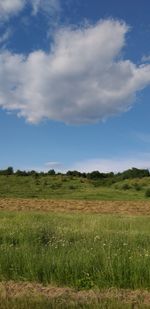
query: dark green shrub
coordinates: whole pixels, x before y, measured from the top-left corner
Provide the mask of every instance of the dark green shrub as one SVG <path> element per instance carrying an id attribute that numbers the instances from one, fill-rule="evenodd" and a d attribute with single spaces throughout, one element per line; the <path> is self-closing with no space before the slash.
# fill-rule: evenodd
<path id="1" fill-rule="evenodd" d="M 140 191 L 142 188 L 142 186 L 140 184 L 136 183 L 135 184 L 134 182 L 133 187 L 136 191 Z"/>
<path id="2" fill-rule="evenodd" d="M 77 281 L 77 285 L 79 289 L 92 289 L 94 287 L 94 283 L 92 279 L 88 273 L 87 274 L 85 273 L 86 274 L 82 277 L 84 278 L 82 278 Z"/>
<path id="3" fill-rule="evenodd" d="M 75 190 L 77 188 L 73 185 L 69 185 L 68 189 L 69 187 L 69 190 Z"/>
<path id="4" fill-rule="evenodd" d="M 145 192 L 145 196 L 148 197 L 150 197 L 150 188 L 147 188 Z"/>
<path id="5" fill-rule="evenodd" d="M 122 189 L 125 190 L 129 190 L 131 188 L 129 184 L 126 183 L 122 185 Z"/>

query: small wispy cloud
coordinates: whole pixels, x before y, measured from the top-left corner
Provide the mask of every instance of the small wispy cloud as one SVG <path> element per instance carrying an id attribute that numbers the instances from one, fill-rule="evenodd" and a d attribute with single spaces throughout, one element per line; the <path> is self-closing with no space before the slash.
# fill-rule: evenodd
<path id="1" fill-rule="evenodd" d="M 57 14 L 60 10 L 60 4 L 59 0 L 30 0 L 32 7 L 32 11 L 33 15 L 36 15 L 37 14 L 39 10 L 41 10 L 45 11 L 48 15 L 52 15 L 57 12 Z"/>
<path id="2" fill-rule="evenodd" d="M 106 173 L 113 172 L 115 173 L 124 171 L 125 170 L 135 167 L 135 168 L 144 169 L 150 169 L 150 153 L 135 153 L 135 154 L 123 156 L 106 158 L 103 157 L 87 159 L 88 160 L 83 160 L 75 162 L 70 165 L 66 165 L 62 163 L 53 161 L 47 162 L 42 165 L 23 167 L 19 167 L 22 170 L 34 170 L 40 172 L 48 172 L 48 171 L 53 169 L 57 172 L 65 173 L 70 170 L 75 170 L 80 172 L 84 172 L 86 173 L 94 171 L 98 171 Z M 16 169 L 17 171 L 18 167 L 14 167 L 15 171 Z"/>
<path id="3" fill-rule="evenodd" d="M 62 163 L 55 161 L 57 162 L 49 161 L 51 162 L 46 162 L 45 165 L 46 169 L 50 169 L 48 170 L 53 169 L 59 170 L 60 169 L 61 170 L 63 166 Z"/>
<path id="4" fill-rule="evenodd" d="M 135 156 L 118 158 L 117 157 L 111 158 L 101 158 L 85 160 L 78 162 L 73 165 L 71 169 L 73 170 L 77 170 L 83 172 L 91 172 L 97 170 L 101 172 L 121 172 L 128 169 L 135 167 L 137 168 L 150 169 L 150 154 L 141 154 L 137 155 L 137 153 Z"/>
<path id="5" fill-rule="evenodd" d="M 145 133 L 139 132 L 135 134 L 135 137 L 141 141 L 145 143 L 150 143 L 150 133 Z"/>
<path id="6" fill-rule="evenodd" d="M 141 62 L 150 62 L 150 55 L 144 55 L 141 60 L 143 61 Z"/>
<path id="7" fill-rule="evenodd" d="M 0 37 L 0 45 L 1 45 L 7 42 L 11 36 L 12 35 L 12 31 L 10 28 L 6 30 Z"/>
<path id="8" fill-rule="evenodd" d="M 31 7 L 32 11 L 32 12 L 35 16 L 39 11 L 41 11 L 47 12 L 48 15 L 51 15 L 59 11 L 60 9 L 60 4 L 59 0 L 0 0 L 0 19 L 6 20 L 10 17 L 16 15 L 21 11 L 28 5 Z"/>
<path id="9" fill-rule="evenodd" d="M 48 162 L 42 164 L 36 165 L 24 166 L 26 165 L 22 166 L 14 166 L 14 169 L 15 171 L 19 169 L 20 170 L 24 170 L 29 171 L 33 170 L 39 172 L 48 172 L 48 171 L 53 169 L 57 172 L 64 172 L 64 167 L 62 163 L 55 161 L 52 161 Z"/>

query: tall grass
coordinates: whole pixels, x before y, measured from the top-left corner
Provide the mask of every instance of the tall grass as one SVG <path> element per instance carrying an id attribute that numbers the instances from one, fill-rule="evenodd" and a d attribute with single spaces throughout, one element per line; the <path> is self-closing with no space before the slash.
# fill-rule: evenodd
<path id="1" fill-rule="evenodd" d="M 94 287 L 105 288 L 113 287 L 137 289 L 138 288 L 150 288 L 150 222 L 149 217 L 126 217 L 90 215 L 48 214 L 26 213 L 0 213 L 0 280 L 33 281 L 41 282 L 45 284 L 49 283 L 58 285 L 75 287 L 80 289 L 85 288 L 89 289 Z"/>

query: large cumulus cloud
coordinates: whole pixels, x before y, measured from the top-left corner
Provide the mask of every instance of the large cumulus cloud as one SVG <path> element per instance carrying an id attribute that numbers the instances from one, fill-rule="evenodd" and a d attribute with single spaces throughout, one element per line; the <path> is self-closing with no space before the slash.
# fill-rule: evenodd
<path id="1" fill-rule="evenodd" d="M 34 123 L 38 122 L 45 118 L 61 121 L 68 123 L 90 123 L 107 119 L 109 117 L 128 110 L 132 105 L 136 97 L 136 93 L 146 87 L 150 82 L 150 64 L 136 65 L 129 60 L 121 60 L 120 54 L 125 44 L 125 36 L 128 30 L 128 26 L 124 23 L 112 20 L 99 21 L 96 25 L 90 25 L 80 28 L 73 29 L 69 28 L 60 29 L 55 32 L 54 41 L 49 52 L 47 53 L 41 50 L 36 51 L 31 53 L 27 56 L 16 54 L 6 51 L 2 51 L 0 55 L 0 107 L 10 111 L 15 111 L 20 116 L 25 117 L 27 121 Z"/>

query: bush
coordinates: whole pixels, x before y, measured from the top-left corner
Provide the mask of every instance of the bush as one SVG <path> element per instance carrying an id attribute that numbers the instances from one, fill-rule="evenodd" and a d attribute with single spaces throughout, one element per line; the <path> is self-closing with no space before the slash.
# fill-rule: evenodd
<path id="1" fill-rule="evenodd" d="M 68 189 L 69 187 L 69 190 L 75 190 L 77 188 L 73 185 L 69 185 Z"/>
<path id="2" fill-rule="evenodd" d="M 150 197 L 150 188 L 147 188 L 146 192 L 145 190 L 145 195 L 146 197 Z"/>
<path id="3" fill-rule="evenodd" d="M 126 183 L 122 185 L 122 189 L 125 190 L 129 190 L 130 189 L 130 185 Z"/>
<path id="4" fill-rule="evenodd" d="M 140 191 L 142 188 L 140 184 L 136 183 L 135 184 L 134 182 L 133 187 L 136 191 Z"/>

